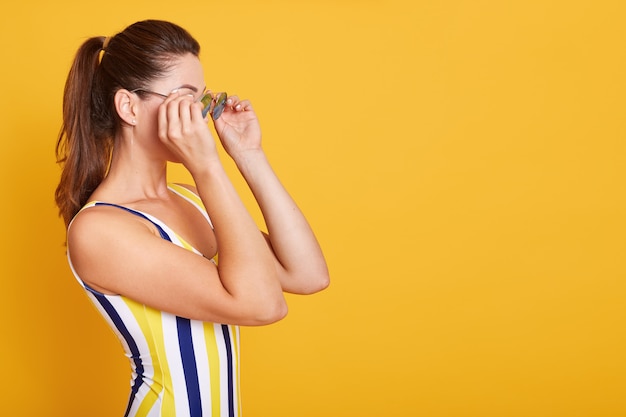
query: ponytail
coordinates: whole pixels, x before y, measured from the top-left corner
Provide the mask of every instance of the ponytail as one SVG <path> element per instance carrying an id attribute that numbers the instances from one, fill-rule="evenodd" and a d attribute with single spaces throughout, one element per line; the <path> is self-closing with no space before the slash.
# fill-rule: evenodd
<path id="1" fill-rule="evenodd" d="M 105 177 L 112 147 L 112 122 L 109 127 L 95 124 L 107 117 L 92 117 L 105 109 L 95 107 L 92 99 L 98 92 L 93 90 L 94 82 L 100 61 L 100 54 L 103 49 L 104 37 L 95 37 L 87 40 L 78 50 L 66 82 L 63 99 L 63 122 L 56 148 L 57 162 L 64 164 L 60 182 L 56 190 L 55 199 L 66 226 Z"/>

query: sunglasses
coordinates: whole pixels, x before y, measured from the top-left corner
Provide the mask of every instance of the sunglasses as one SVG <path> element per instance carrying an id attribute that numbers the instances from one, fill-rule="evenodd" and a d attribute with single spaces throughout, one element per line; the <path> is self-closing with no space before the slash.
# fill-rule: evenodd
<path id="1" fill-rule="evenodd" d="M 205 117 L 210 114 L 213 120 L 217 120 L 221 115 L 225 109 L 228 97 L 226 93 L 224 92 L 214 94 L 210 92 L 205 92 L 199 100 L 203 105 L 202 116 Z M 164 98 L 168 98 L 168 95 L 140 88 L 129 91 L 132 93 L 141 92 L 156 95 Z"/>

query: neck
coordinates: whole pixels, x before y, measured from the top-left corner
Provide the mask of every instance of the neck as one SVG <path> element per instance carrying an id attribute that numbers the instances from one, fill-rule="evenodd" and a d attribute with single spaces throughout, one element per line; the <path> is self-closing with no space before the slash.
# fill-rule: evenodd
<path id="1" fill-rule="evenodd" d="M 134 143 L 134 137 L 122 139 L 118 138 L 113 151 L 111 163 L 107 176 L 98 188 L 97 193 L 101 191 L 105 196 L 114 199 L 119 202 L 129 203 L 147 200 L 164 198 L 168 195 L 167 184 L 167 163 L 165 159 L 156 157 L 146 152 L 138 143 Z"/>

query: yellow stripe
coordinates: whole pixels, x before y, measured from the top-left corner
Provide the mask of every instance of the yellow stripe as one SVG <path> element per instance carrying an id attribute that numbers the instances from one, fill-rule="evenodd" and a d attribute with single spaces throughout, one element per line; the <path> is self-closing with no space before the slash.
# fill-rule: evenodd
<path id="1" fill-rule="evenodd" d="M 148 384 L 149 389 L 142 401 L 135 416 L 138 417 L 142 417 L 146 416 L 158 398 L 158 394 L 162 389 L 159 383 L 160 378 L 159 377 L 160 369 L 157 369 L 158 363 L 153 363 L 155 375 L 153 383 L 150 385 L 148 381 L 144 381 Z M 144 307 L 132 300 L 125 297 L 120 298 L 125 302 L 142 331 L 142 334 L 147 336 L 151 334 L 150 325 L 144 312 Z M 148 346 L 150 356 L 154 357 L 156 352 L 155 346 L 153 342 L 150 338 L 146 339 Z"/>
<path id="2" fill-rule="evenodd" d="M 220 408 L 220 385 L 221 381 L 220 376 L 220 358 L 219 358 L 215 332 L 215 325 L 212 323 L 206 322 L 203 324 L 205 337 L 206 349 L 209 359 L 210 382 L 211 386 L 212 415 L 217 416 L 221 415 Z"/>
<path id="3" fill-rule="evenodd" d="M 161 407 L 163 415 L 174 415 L 175 411 L 174 406 L 174 402 L 171 393 L 167 392 L 163 393 L 163 386 L 171 386 L 171 377 L 169 371 L 167 360 L 162 360 L 165 356 L 165 350 L 161 316 L 160 312 L 145 306 L 127 298 L 123 297 L 122 298 L 128 306 L 146 338 L 154 372 L 153 383 L 149 385 L 150 390 L 146 395 L 138 409 L 136 417 L 146 417 L 153 407 L 158 398 L 159 394 L 164 394 Z"/>
<path id="4" fill-rule="evenodd" d="M 204 209 L 205 209 L 204 205 L 202 201 L 198 195 L 191 191 L 187 188 L 178 184 L 172 183 L 168 184 L 168 185 L 171 189 L 175 191 L 196 203 L 197 204 Z"/>
<path id="5" fill-rule="evenodd" d="M 197 251 L 187 242 L 181 237 L 177 234 L 174 235 L 179 239 L 179 240 L 183 247 L 184 248 L 192 252 L 193 252 Z"/>
<path id="6" fill-rule="evenodd" d="M 163 366 L 160 369 L 160 377 L 162 386 L 167 387 L 172 387 L 172 381 L 166 354 L 163 329 L 162 320 L 162 313 L 159 311 L 146 306 L 144 308 L 146 315 L 150 317 L 151 331 L 155 343 L 157 356 L 154 357 L 154 361 Z M 175 402 L 173 392 L 165 390 L 162 401 L 161 410 L 161 415 L 168 416 L 175 416 Z"/>

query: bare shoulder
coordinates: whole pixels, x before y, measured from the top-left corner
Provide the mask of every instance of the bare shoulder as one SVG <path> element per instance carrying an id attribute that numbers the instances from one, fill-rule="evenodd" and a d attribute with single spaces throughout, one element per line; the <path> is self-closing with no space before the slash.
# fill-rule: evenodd
<path id="1" fill-rule="evenodd" d="M 68 245 L 73 241 L 79 241 L 84 239 L 91 240 L 98 240 L 99 236 L 104 237 L 113 234 L 122 234 L 143 233 L 148 232 L 155 234 L 156 230 L 150 222 L 122 208 L 108 205 L 98 205 L 83 210 L 76 215 L 68 231 Z"/>
<path id="2" fill-rule="evenodd" d="M 158 232 L 149 221 L 118 207 L 103 205 L 98 205 L 84 209 L 76 215 L 68 230 L 67 243 L 73 266 L 83 281 L 103 292 L 116 292 L 107 290 L 109 287 L 103 279 L 104 272 L 113 270 L 109 265 L 127 261 L 124 255 L 129 253 L 129 245 L 138 245 L 157 238 Z"/>

